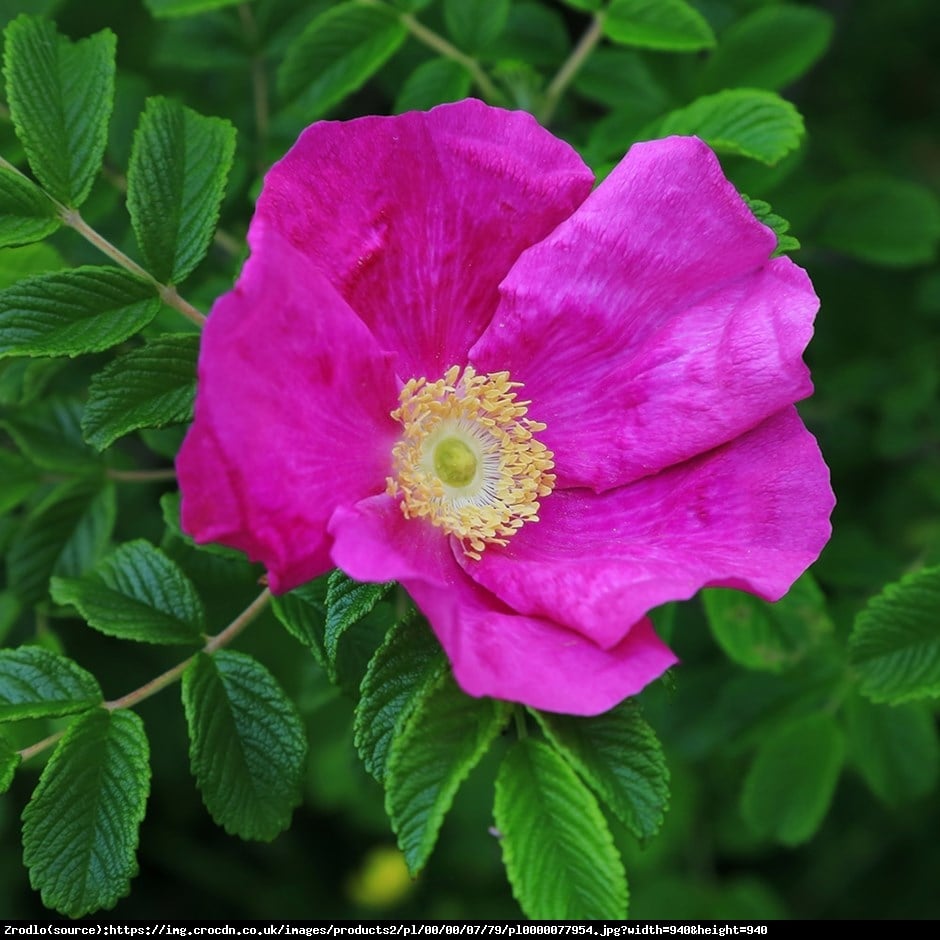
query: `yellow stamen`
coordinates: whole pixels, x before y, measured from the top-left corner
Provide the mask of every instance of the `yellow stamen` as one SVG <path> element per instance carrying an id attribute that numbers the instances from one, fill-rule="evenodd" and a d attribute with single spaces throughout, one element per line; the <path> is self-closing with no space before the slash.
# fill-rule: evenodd
<path id="1" fill-rule="evenodd" d="M 400 407 L 390 414 L 403 425 L 403 435 L 393 449 L 394 476 L 388 477 L 387 492 L 398 498 L 405 518 L 424 517 L 459 539 L 465 555 L 478 560 L 487 544 L 503 545 L 524 523 L 538 521 L 539 498 L 551 494 L 554 484 L 553 453 L 532 436 L 546 427 L 526 417 L 528 403 L 515 400 L 522 383 L 510 382 L 508 372 L 477 375 L 473 367 L 452 366 L 439 381 L 429 383 L 425 378 L 411 379 L 400 392 Z"/>

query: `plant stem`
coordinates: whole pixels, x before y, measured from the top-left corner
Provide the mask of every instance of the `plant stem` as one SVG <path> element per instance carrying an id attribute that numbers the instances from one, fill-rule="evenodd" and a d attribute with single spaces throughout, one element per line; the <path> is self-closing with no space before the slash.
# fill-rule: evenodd
<path id="1" fill-rule="evenodd" d="M 513 708 L 513 713 L 517 736 L 520 741 L 525 739 L 528 734 L 526 724 L 526 718 L 524 709 L 518 705 Z"/>
<path id="2" fill-rule="evenodd" d="M 590 24 L 547 88 L 538 118 L 543 125 L 547 125 L 551 120 L 561 96 L 601 38 L 603 26 L 603 13 L 599 12 L 594 15 Z"/>
<path id="3" fill-rule="evenodd" d="M 168 468 L 149 470 L 123 470 L 107 468 L 104 475 L 109 479 L 122 482 L 137 482 L 168 481 L 176 479 L 176 472 L 174 468 Z"/>
<path id="4" fill-rule="evenodd" d="M 261 613 L 270 602 L 271 596 L 269 589 L 265 588 L 224 630 L 207 640 L 201 652 L 211 655 L 231 642 Z M 148 698 L 177 681 L 196 657 L 192 656 L 131 692 L 117 699 L 105 702 L 102 707 L 112 711 L 131 707 Z M 22 763 L 55 744 L 65 732 L 60 731 L 18 752 Z"/>

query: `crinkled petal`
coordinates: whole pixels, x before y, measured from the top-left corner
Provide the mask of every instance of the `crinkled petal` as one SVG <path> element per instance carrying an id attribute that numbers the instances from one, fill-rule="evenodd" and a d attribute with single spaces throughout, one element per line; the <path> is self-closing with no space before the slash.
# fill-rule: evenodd
<path id="1" fill-rule="evenodd" d="M 470 695 L 496 697 L 551 711 L 585 715 L 601 713 L 642 688 L 676 662 L 676 657 L 658 638 L 647 619 L 640 619 L 621 642 L 606 650 L 548 617 L 530 617 L 516 613 L 467 577 L 455 561 L 449 538 L 424 520 L 405 520 L 397 504 L 389 497 L 375 497 L 352 507 L 338 507 L 331 522 L 334 561 L 349 575 L 363 581 L 399 580 L 426 616 L 451 661 L 458 683 Z"/>
<path id="2" fill-rule="evenodd" d="M 811 335 L 818 302 L 806 274 L 787 258 L 768 260 L 776 245 L 773 233 L 757 221 L 725 177 L 712 151 L 696 138 L 672 138 L 636 145 L 583 205 L 549 237 L 523 254 L 506 279 L 498 312 L 470 356 L 479 372 L 509 371 L 531 401 L 530 416 L 549 425 L 539 438 L 554 451 L 558 486 L 589 486 L 599 491 L 635 480 L 727 442 L 813 390 L 801 355 Z"/>
<path id="3" fill-rule="evenodd" d="M 591 190 L 593 176 L 571 147 L 539 126 L 529 114 L 490 108 L 474 99 L 392 117 L 368 117 L 346 122 L 318 122 L 306 130 L 286 156 L 268 172 L 248 241 L 253 242 L 255 226 L 271 227 L 283 233 L 307 259 L 311 269 L 322 272 L 374 333 L 383 347 L 398 354 L 397 370 L 401 377 L 439 378 L 448 366 L 466 363 L 467 352 L 491 318 L 498 302 L 498 286 L 523 249 L 543 238 L 582 202 Z"/>
<path id="4" fill-rule="evenodd" d="M 502 548 L 488 548 L 478 563 L 458 554 L 458 560 L 473 578 L 514 609 L 534 617 L 551 616 L 606 648 L 618 644 L 634 622 L 658 604 L 687 598 L 706 585 L 741 588 L 770 600 L 778 600 L 818 555 L 830 536 L 829 515 L 834 504 L 828 472 L 814 440 L 791 405 L 752 431 L 721 448 L 628 485 L 598 494 L 586 489 L 558 490 L 542 501 L 539 523 L 528 523 Z"/>
<path id="5" fill-rule="evenodd" d="M 236 287 L 215 305 L 202 336 L 195 420 L 176 461 L 182 494 L 182 525 L 198 541 L 220 541 L 243 550 L 266 565 L 273 590 L 285 591 L 331 568 L 326 525 L 335 507 L 384 490 L 391 450 L 400 428 L 389 416 L 396 404 L 398 386 L 389 357 L 333 288 L 286 242 L 270 231 L 258 239 Z"/>

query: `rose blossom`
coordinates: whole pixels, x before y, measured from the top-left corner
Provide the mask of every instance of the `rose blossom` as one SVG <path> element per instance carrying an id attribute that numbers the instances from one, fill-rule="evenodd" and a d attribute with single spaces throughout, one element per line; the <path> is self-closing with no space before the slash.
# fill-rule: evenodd
<path id="1" fill-rule="evenodd" d="M 676 661 L 645 615 L 659 603 L 691 597 L 702 586 L 727 586 L 777 600 L 816 557 L 827 540 L 833 499 L 826 466 L 793 405 L 813 390 L 802 358 L 818 303 L 805 271 L 775 252 L 775 234 L 756 220 L 700 139 L 676 137 L 637 144 L 594 192 L 592 174 L 572 149 L 529 117 L 468 100 L 421 113 L 314 124 L 268 173 L 248 235 L 252 252 L 234 289 L 216 302 L 202 338 L 195 420 L 178 458 L 183 527 L 199 541 L 223 541 L 265 564 L 273 591 L 287 591 L 337 566 L 359 581 L 399 580 L 429 620 L 464 690 L 571 714 L 597 714 L 638 691 Z"/>

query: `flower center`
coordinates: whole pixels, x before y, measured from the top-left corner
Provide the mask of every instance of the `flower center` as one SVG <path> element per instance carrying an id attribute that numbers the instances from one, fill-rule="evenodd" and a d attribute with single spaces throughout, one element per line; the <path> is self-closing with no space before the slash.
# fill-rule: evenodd
<path id="1" fill-rule="evenodd" d="M 478 375 L 472 367 L 453 366 L 435 383 L 423 378 L 411 379 L 400 392 L 400 406 L 390 415 L 403 425 L 403 435 L 393 449 L 393 475 L 387 479 L 387 493 L 398 498 L 405 518 L 424 517 L 460 540 L 465 555 L 478 560 L 487 544 L 503 545 L 524 523 L 538 521 L 539 498 L 550 494 L 554 484 L 552 452 L 532 436 L 546 427 L 526 417 L 528 403 L 515 400 L 521 383 L 511 382 L 507 372 Z"/>

